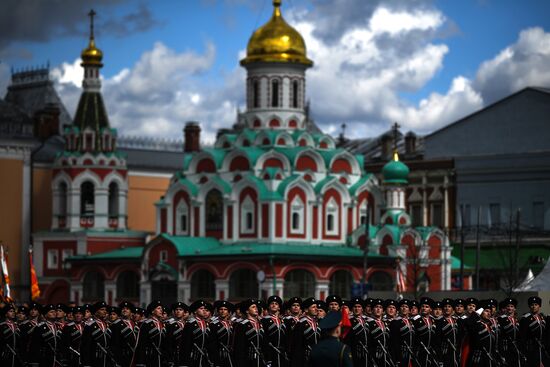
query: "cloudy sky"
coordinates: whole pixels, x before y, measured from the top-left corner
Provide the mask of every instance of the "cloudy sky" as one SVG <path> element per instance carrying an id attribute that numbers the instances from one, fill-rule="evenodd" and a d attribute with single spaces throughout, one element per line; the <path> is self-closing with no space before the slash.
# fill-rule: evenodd
<path id="1" fill-rule="evenodd" d="M 428 133 L 527 86 L 550 87 L 550 2 L 546 0 L 440 0 L 283 0 L 283 15 L 305 38 L 309 57 L 316 65 L 308 71 L 307 91 L 313 117 L 325 132 L 337 134 L 343 121 L 348 125 L 347 135 L 351 137 L 369 137 L 386 130 L 393 121 L 398 121 L 406 132 Z M 88 31 L 87 13 L 92 6 L 98 14 L 96 22 L 96 44 L 104 51 L 103 92 L 112 124 L 123 135 L 180 138 L 184 121 L 194 120 L 202 122 L 205 141 L 213 141 L 217 128 L 230 126 L 235 120 L 236 110 L 244 105 L 244 71 L 239 65 L 251 33 L 268 20 L 272 10 L 271 0 L 86 0 L 3 0 L 0 4 L 0 95 L 4 95 L 12 67 L 18 69 L 50 62 L 52 78 L 69 112 L 74 113 L 79 96 L 82 76 L 79 55 L 87 43 Z"/>

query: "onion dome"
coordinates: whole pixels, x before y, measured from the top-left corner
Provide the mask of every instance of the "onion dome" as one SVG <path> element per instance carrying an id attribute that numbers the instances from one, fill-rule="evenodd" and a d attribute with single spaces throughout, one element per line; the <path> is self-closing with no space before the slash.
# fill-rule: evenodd
<path id="1" fill-rule="evenodd" d="M 410 171 L 407 165 L 400 161 L 397 151 L 394 151 L 393 159 L 385 165 L 382 170 L 383 178 L 384 178 L 383 182 L 386 184 L 408 184 L 408 175 Z"/>
<path id="2" fill-rule="evenodd" d="M 94 27 L 93 18 L 96 14 L 92 9 L 89 14 L 90 18 L 90 37 L 88 47 L 82 51 L 81 56 L 82 62 L 81 66 L 96 66 L 101 67 L 104 65 L 101 63 L 103 56 L 103 52 L 95 46 L 94 31 Z"/>
<path id="3" fill-rule="evenodd" d="M 281 0 L 273 0 L 274 11 L 270 20 L 264 25 L 254 32 L 249 41 L 247 48 L 247 56 L 241 61 L 241 65 L 244 65 L 256 62 L 299 63 L 308 66 L 312 66 L 313 62 L 307 58 L 305 41 L 298 31 L 289 25 L 283 18 L 280 10 Z"/>

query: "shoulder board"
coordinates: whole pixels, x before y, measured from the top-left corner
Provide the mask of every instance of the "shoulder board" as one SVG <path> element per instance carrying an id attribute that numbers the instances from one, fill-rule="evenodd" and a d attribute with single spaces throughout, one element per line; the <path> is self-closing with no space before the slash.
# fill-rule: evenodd
<path id="1" fill-rule="evenodd" d="M 39 322 L 36 326 L 37 327 L 41 327 L 46 326 L 46 322 L 44 321 Z"/>
<path id="2" fill-rule="evenodd" d="M 507 319 L 508 315 L 500 315 L 499 318 L 506 319 Z"/>
<path id="3" fill-rule="evenodd" d="M 372 317 L 368 316 L 364 316 L 365 318 L 365 320 L 369 322 L 374 320 Z"/>
<path id="4" fill-rule="evenodd" d="M 91 318 L 87 320 L 85 324 L 85 325 L 90 326 L 94 324 L 95 324 L 95 320 L 92 318 Z"/>
<path id="5" fill-rule="evenodd" d="M 419 315 L 417 315 L 413 317 L 412 320 L 417 320 L 421 318 L 421 316 Z"/>
<path id="6" fill-rule="evenodd" d="M 523 315 L 522 318 L 526 318 L 531 316 L 531 313 L 527 313 Z"/>
<path id="7" fill-rule="evenodd" d="M 193 316 L 192 316 L 188 318 L 186 323 L 189 323 L 196 322 L 196 318 Z"/>
<path id="8" fill-rule="evenodd" d="M 400 316 L 398 316 L 393 319 L 395 320 L 402 320 L 402 317 Z"/>
<path id="9" fill-rule="evenodd" d="M 154 321 L 151 319 L 146 319 L 142 322 L 145 324 L 151 323 Z"/>
<path id="10" fill-rule="evenodd" d="M 250 322 L 248 319 L 244 319 L 239 322 L 244 325 L 245 324 L 246 324 Z"/>

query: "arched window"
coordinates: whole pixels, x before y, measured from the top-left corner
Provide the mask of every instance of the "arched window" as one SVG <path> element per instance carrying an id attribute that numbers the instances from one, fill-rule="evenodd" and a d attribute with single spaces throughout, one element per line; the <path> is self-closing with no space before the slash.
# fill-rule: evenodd
<path id="1" fill-rule="evenodd" d="M 310 272 L 306 270 L 299 269 L 289 271 L 285 276 L 284 281 L 284 294 L 285 298 L 294 297 L 306 298 L 315 296 L 315 288 L 316 284 L 314 275 Z"/>
<path id="2" fill-rule="evenodd" d="M 257 108 L 260 107 L 260 102 L 259 97 L 260 99 L 259 92 L 259 82 L 256 80 L 254 80 L 253 83 L 253 108 Z"/>
<path id="3" fill-rule="evenodd" d="M 305 211 L 304 204 L 298 195 L 294 197 L 294 198 L 291 204 L 291 233 L 297 233 L 302 234 L 304 231 L 304 227 Z"/>
<path id="4" fill-rule="evenodd" d="M 361 203 L 360 208 L 360 225 L 364 225 L 366 224 L 367 216 L 367 211 L 368 209 L 367 204 L 367 200 L 365 200 Z"/>
<path id="5" fill-rule="evenodd" d="M 221 192 L 216 189 L 212 189 L 207 195 L 205 201 L 205 212 L 206 220 L 205 227 L 206 231 L 223 231 L 223 198 Z"/>
<path id="6" fill-rule="evenodd" d="M 140 283 L 139 275 L 133 271 L 124 271 L 118 275 L 116 284 L 117 294 L 117 299 L 139 299 Z"/>
<path id="7" fill-rule="evenodd" d="M 293 108 L 298 108 L 298 99 L 299 97 L 298 92 L 299 88 L 298 81 L 293 81 L 292 85 L 293 91 L 293 95 L 292 93 L 293 98 L 292 105 Z"/>
<path id="8" fill-rule="evenodd" d="M 177 206 L 176 211 L 176 218 L 177 222 L 176 227 L 176 235 L 189 235 L 189 209 L 187 204 L 185 200 L 180 200 Z"/>
<path id="9" fill-rule="evenodd" d="M 202 299 L 215 300 L 215 286 L 214 275 L 210 271 L 203 269 L 197 271 L 192 275 L 191 280 L 191 299 L 194 300 Z"/>
<path id="10" fill-rule="evenodd" d="M 279 81 L 276 79 L 272 81 L 272 83 L 271 106 L 274 107 L 279 107 Z"/>
<path id="11" fill-rule="evenodd" d="M 85 274 L 83 281 L 83 300 L 90 302 L 97 301 L 105 299 L 104 288 L 104 278 L 100 272 L 92 271 Z"/>
<path id="12" fill-rule="evenodd" d="M 67 214 L 67 185 L 65 182 L 61 182 L 58 189 L 59 193 L 58 192 L 59 202 L 58 215 L 64 218 Z"/>
<path id="13" fill-rule="evenodd" d="M 119 214 L 119 188 L 117 183 L 113 182 L 109 184 L 108 209 L 108 213 L 109 217 L 117 217 Z"/>
<path id="14" fill-rule="evenodd" d="M 255 220 L 254 216 L 255 212 L 255 206 L 254 202 L 250 196 L 246 196 L 241 205 L 241 233 L 253 233 L 255 229 Z"/>
<path id="15" fill-rule="evenodd" d="M 93 216 L 95 209 L 95 201 L 94 184 L 89 181 L 84 181 L 81 186 L 81 191 L 80 210 L 81 216 Z"/>
<path id="16" fill-rule="evenodd" d="M 326 232 L 330 235 L 334 235 L 338 234 L 339 220 L 339 209 L 338 205 L 334 199 L 335 198 L 331 198 L 326 207 Z"/>
<path id="17" fill-rule="evenodd" d="M 392 291 L 394 288 L 394 282 L 391 276 L 386 272 L 381 271 L 377 271 L 369 276 L 368 281 L 372 287 L 372 291 Z"/>
<path id="18" fill-rule="evenodd" d="M 256 272 L 250 269 L 240 269 L 235 271 L 231 274 L 229 282 L 230 292 L 230 298 L 235 300 L 236 299 L 258 298 L 258 284 L 256 276 Z"/>
<path id="19" fill-rule="evenodd" d="M 343 298 L 349 299 L 351 295 L 351 290 L 353 283 L 353 278 L 350 272 L 345 270 L 338 270 L 331 275 L 329 286 L 329 294 L 335 294 L 340 296 Z"/>

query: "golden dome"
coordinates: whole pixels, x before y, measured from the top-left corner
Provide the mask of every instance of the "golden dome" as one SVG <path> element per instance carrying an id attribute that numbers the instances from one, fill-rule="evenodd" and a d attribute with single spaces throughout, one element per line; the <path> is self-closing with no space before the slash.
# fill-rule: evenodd
<path id="1" fill-rule="evenodd" d="M 313 62 L 307 58 L 305 42 L 301 35 L 283 19 L 280 9 L 281 4 L 281 0 L 273 0 L 274 10 L 271 19 L 264 25 L 254 32 L 249 41 L 247 48 L 247 56 L 241 61 L 241 65 L 244 65 L 256 62 L 268 62 L 297 63 L 312 66 Z"/>
<path id="2" fill-rule="evenodd" d="M 92 65 L 103 66 L 101 62 L 103 57 L 102 51 L 95 46 L 95 42 L 93 38 L 91 38 L 88 47 L 82 51 L 81 55 L 82 61 L 82 65 Z"/>

